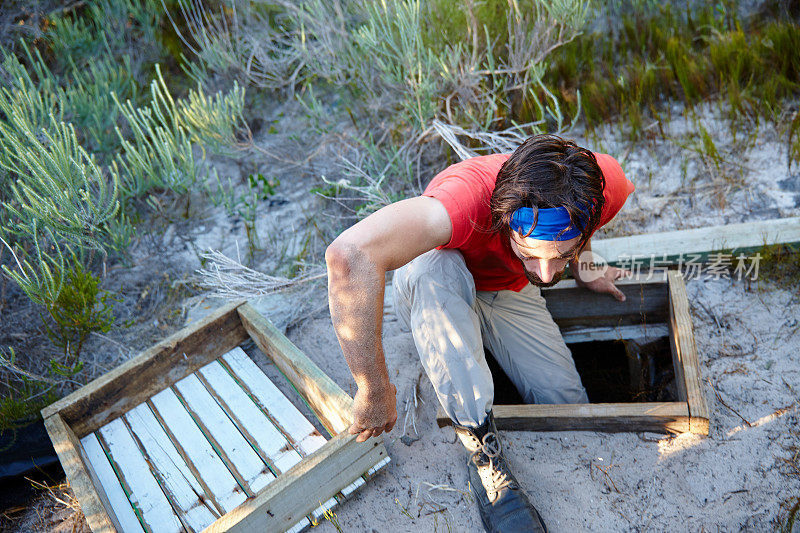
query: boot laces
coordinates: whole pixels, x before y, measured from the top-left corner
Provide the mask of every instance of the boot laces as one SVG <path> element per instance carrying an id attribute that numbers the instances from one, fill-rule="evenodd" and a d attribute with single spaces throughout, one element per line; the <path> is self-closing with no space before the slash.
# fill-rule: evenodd
<path id="1" fill-rule="evenodd" d="M 476 450 L 471 453 L 468 460 L 471 461 L 477 457 L 476 463 L 480 477 L 490 501 L 494 500 L 497 492 L 506 487 L 514 488 L 513 481 L 511 478 L 503 457 L 500 442 L 496 434 L 492 432 L 489 432 L 478 442 Z M 480 454 L 484 455 L 489 463 L 481 465 L 478 461 L 483 462 L 479 456 Z"/>

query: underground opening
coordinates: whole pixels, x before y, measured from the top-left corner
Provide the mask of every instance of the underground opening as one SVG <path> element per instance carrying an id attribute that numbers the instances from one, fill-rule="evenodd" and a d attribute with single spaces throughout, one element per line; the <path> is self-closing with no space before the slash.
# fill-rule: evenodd
<path id="1" fill-rule="evenodd" d="M 571 351 L 576 367 L 591 403 L 673 402 L 678 400 L 669 338 L 665 336 L 647 339 L 600 340 L 587 342 L 567 343 Z M 487 361 L 495 382 L 495 405 L 511 405 L 523 403 L 522 397 L 489 350 L 486 350 Z"/>

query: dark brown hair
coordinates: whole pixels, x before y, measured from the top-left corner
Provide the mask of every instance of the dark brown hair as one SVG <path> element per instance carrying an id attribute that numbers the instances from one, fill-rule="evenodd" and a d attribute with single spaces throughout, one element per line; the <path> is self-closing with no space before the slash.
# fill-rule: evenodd
<path id="1" fill-rule="evenodd" d="M 553 135 L 537 135 L 529 138 L 515 150 L 499 171 L 490 202 L 492 224 L 490 230 L 510 237 L 510 222 L 513 214 L 520 206 L 534 209 L 534 221 L 538 216 L 538 208 L 566 207 L 573 226 L 581 230 L 581 237 L 577 249 L 583 247 L 599 224 L 604 201 L 603 192 L 605 185 L 605 179 L 593 153 L 569 140 Z M 586 212 L 582 206 L 590 206 Z"/>

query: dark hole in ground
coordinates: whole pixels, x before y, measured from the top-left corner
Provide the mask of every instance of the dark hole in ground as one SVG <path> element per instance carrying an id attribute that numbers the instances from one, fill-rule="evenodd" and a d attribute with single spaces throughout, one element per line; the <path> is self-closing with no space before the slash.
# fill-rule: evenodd
<path id="1" fill-rule="evenodd" d="M 677 400 L 674 371 L 668 336 L 646 342 L 631 340 L 596 341 L 568 344 L 591 403 L 669 402 Z M 490 352 L 486 350 L 487 360 L 495 382 L 495 405 L 523 404 L 522 397 Z"/>
<path id="2" fill-rule="evenodd" d="M 64 474 L 50 439 L 41 420 L 36 420 L 22 427 L 0 431 L 0 516 L 8 509 L 25 505 L 39 492 L 29 480 L 49 485 L 58 484 L 63 479 Z"/>

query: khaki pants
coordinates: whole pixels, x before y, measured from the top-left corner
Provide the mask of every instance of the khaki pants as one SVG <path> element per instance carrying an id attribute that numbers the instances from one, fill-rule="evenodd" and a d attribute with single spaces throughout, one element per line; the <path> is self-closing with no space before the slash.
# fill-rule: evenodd
<path id="1" fill-rule="evenodd" d="M 547 309 L 539 288 L 528 284 L 520 293 L 508 290 L 494 291 L 476 291 L 473 278 L 458 250 L 430 250 L 394 272 L 393 283 L 396 312 L 411 330 L 421 361 L 445 412 L 456 424 L 472 427 L 480 425 L 492 408 L 494 388 L 491 374 L 484 355 L 484 345 L 490 350 L 516 387 L 526 403 L 587 403 L 588 399 L 569 351 L 558 328 Z"/>

